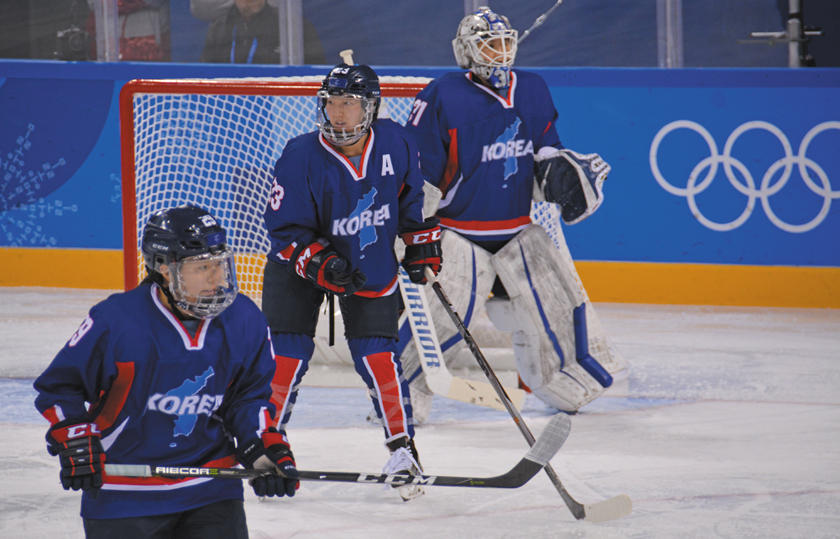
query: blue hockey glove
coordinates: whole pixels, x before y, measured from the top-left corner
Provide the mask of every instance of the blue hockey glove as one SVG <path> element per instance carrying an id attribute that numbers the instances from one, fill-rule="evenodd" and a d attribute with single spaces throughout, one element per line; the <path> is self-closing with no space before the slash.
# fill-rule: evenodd
<path id="1" fill-rule="evenodd" d="M 60 477 L 62 485 L 65 490 L 78 490 L 89 491 L 93 498 L 97 498 L 103 482 L 102 473 L 102 463 L 106 459 L 100 440 L 101 436 L 96 425 L 92 423 L 77 419 L 67 419 L 52 426 L 46 436 L 48 450 L 51 455 L 60 457 L 61 468 Z"/>
<path id="2" fill-rule="evenodd" d="M 366 277 L 360 270 L 350 271 L 350 263 L 333 249 L 326 240 L 320 239 L 304 247 L 297 247 L 291 259 L 294 264 L 294 271 L 300 276 L 312 282 L 322 289 L 342 297 L 352 295 L 366 283 Z"/>
<path id="3" fill-rule="evenodd" d="M 237 456 L 240 462 L 247 468 L 251 469 L 266 470 L 266 474 L 248 481 L 257 496 L 294 496 L 299 485 L 298 474 L 292 452 L 285 434 L 278 432 L 274 427 L 270 427 L 267 432 L 263 433 L 261 439 L 253 439 L 241 445 L 237 450 Z"/>
<path id="4" fill-rule="evenodd" d="M 426 284 L 425 269 L 428 266 L 436 276 L 440 271 L 442 263 L 441 232 L 439 225 L 439 219 L 435 217 L 427 218 L 424 223 L 410 225 L 400 235 L 406 246 L 404 259 L 401 264 L 408 274 L 413 283 Z"/>

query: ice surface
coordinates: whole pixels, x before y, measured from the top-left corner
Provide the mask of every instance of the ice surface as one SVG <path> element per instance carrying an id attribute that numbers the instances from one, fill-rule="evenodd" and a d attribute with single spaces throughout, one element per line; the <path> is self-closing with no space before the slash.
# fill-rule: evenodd
<path id="1" fill-rule="evenodd" d="M 368 485 L 305 483 L 295 498 L 260 501 L 250 492 L 245 497 L 251 538 L 573 538 L 577 539 L 660 538 L 837 538 L 840 530 L 840 311 L 830 310 L 595 304 L 606 330 L 631 365 L 630 376 L 573 417 L 569 440 L 550 462 L 570 493 L 581 503 L 593 503 L 624 493 L 633 498 L 634 512 L 619 520 L 597 524 L 575 521 L 544 473 L 517 490 L 428 487 L 425 497 L 404 504 L 395 492 Z M 0 537 L 35 539 L 82 538 L 78 493 L 62 491 L 58 481 L 58 461 L 44 449 L 45 420 L 34 411 L 31 383 L 80 324 L 89 307 L 110 292 L 27 288 L 0 288 L 0 515 Z M 300 468 L 342 471 L 379 472 L 387 457 L 381 430 L 364 422 L 370 406 L 353 370 L 313 366 L 302 389 L 289 430 Z M 508 414 L 437 397 L 428 423 L 418 428 L 416 440 L 426 472 L 449 475 L 496 475 L 510 469 L 527 451 L 527 445 Z M 529 395 L 522 413 L 535 435 L 544 427 L 553 411 Z"/>

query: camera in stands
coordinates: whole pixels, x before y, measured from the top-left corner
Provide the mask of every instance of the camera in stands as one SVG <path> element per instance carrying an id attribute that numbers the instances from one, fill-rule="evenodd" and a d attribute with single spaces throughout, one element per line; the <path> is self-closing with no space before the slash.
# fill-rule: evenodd
<path id="1" fill-rule="evenodd" d="M 57 32 L 57 44 L 56 57 L 58 60 L 71 61 L 84 61 L 88 60 L 89 42 L 90 38 L 87 32 L 74 25 L 67 29 Z"/>

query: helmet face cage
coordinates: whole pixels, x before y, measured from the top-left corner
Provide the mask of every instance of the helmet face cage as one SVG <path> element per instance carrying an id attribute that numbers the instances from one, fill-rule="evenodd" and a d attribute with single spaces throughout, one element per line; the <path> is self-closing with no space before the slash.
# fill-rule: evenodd
<path id="1" fill-rule="evenodd" d="M 361 139 L 368 131 L 372 123 L 377 119 L 381 98 L 379 79 L 374 70 L 365 65 L 354 65 L 340 64 L 331 70 L 330 74 L 325 78 L 317 94 L 319 102 L 319 114 L 316 124 L 324 137 L 332 143 L 339 146 L 345 146 L 353 144 Z M 364 113 L 360 123 L 351 127 L 337 128 L 331 123 L 326 110 L 328 98 L 358 99 Z"/>
<path id="2" fill-rule="evenodd" d="M 330 122 L 326 109 L 328 99 L 338 97 L 330 94 L 325 90 L 319 90 L 317 94 L 319 101 L 319 120 L 315 123 L 326 139 L 338 146 L 345 146 L 353 144 L 358 141 L 366 134 L 376 117 L 378 110 L 378 102 L 370 99 L 349 94 L 342 95 L 339 99 L 352 99 L 360 102 L 361 107 L 364 112 L 361 123 L 351 127 L 337 128 Z"/>
<path id="3" fill-rule="evenodd" d="M 141 248 L 148 271 L 168 275 L 170 291 L 178 306 L 194 317 L 208 319 L 217 316 L 233 302 L 238 292 L 234 255 L 227 245 L 225 231 L 211 214 L 196 206 L 188 205 L 155 212 L 144 228 Z M 194 291 L 192 295 L 187 293 L 187 280 L 183 273 L 184 264 L 207 260 L 223 269 L 214 293 L 208 296 L 201 296 L 202 290 Z"/>
<path id="4" fill-rule="evenodd" d="M 179 308 L 197 318 L 204 319 L 210 319 L 217 316 L 233 303 L 238 292 L 237 281 L 235 271 L 235 260 L 233 252 L 226 247 L 222 251 L 214 254 L 208 253 L 183 259 L 169 265 L 170 290 Z M 219 281 L 213 284 L 212 294 L 203 294 L 189 289 L 196 279 L 207 284 L 211 279 Z"/>
<path id="5" fill-rule="evenodd" d="M 468 69 L 497 88 L 506 88 L 510 83 L 510 69 L 514 62 L 517 49 L 518 32 L 512 28 L 507 18 L 492 12 L 488 7 L 482 7 L 476 12 L 464 18 L 459 25 L 456 37 L 453 41 L 453 47 L 459 67 Z"/>

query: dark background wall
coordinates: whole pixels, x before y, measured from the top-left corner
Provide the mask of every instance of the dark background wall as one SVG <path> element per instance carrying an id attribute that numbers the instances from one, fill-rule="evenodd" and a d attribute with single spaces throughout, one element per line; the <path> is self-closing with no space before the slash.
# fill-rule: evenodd
<path id="1" fill-rule="evenodd" d="M 307 0 L 303 2 L 304 17 L 314 24 L 330 65 L 340 61 L 339 52 L 352 47 L 357 61 L 370 64 L 404 66 L 450 66 L 455 64 L 450 44 L 458 23 L 463 16 L 463 2 L 450 0 L 430 0 L 411 2 L 393 2 L 385 0 Z M 656 0 L 566 0 L 521 46 L 517 62 L 521 66 L 657 67 Z M 744 44 L 738 40 L 749 40 L 750 31 L 783 31 L 788 9 L 788 0 L 740 0 L 736 2 L 711 2 L 707 0 L 683 0 L 684 67 L 787 67 L 787 49 L 786 45 Z M 52 59 L 55 49 L 55 32 L 70 26 L 72 0 L 0 0 L 0 58 Z M 826 36 L 812 38 L 809 49 L 818 67 L 840 66 L 840 0 L 803 0 L 805 25 L 824 29 Z M 208 23 L 192 18 L 187 0 L 171 1 L 173 62 L 195 62 L 199 59 Z M 523 32 L 543 13 L 553 5 L 552 0 L 492 0 L 490 7 L 509 17 L 514 27 Z"/>

